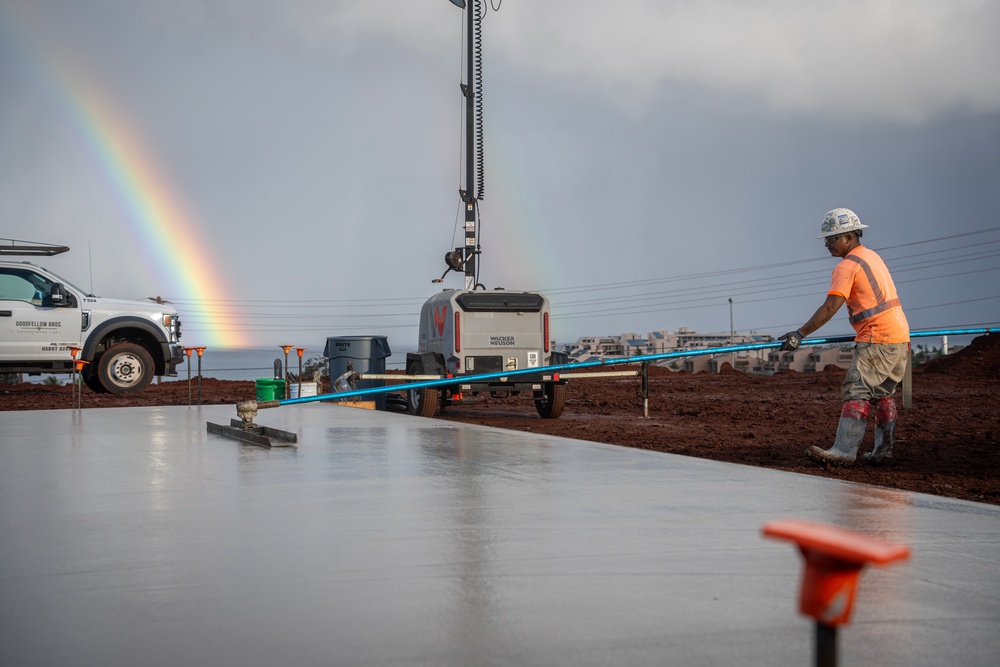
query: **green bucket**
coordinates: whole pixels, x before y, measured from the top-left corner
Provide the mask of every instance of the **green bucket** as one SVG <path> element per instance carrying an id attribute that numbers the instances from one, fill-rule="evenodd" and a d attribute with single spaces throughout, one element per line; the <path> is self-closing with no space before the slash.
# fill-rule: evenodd
<path id="1" fill-rule="evenodd" d="M 260 401 L 285 400 L 285 380 L 280 378 L 276 379 L 265 378 L 256 380 L 256 400 Z"/>

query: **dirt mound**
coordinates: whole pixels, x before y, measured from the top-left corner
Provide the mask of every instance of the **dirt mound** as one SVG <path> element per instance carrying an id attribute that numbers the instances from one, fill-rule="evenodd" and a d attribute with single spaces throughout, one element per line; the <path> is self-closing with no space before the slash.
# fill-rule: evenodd
<path id="1" fill-rule="evenodd" d="M 719 368 L 718 375 L 742 375 L 743 373 L 737 370 L 728 362 L 723 362 Z"/>
<path id="2" fill-rule="evenodd" d="M 231 381 L 202 377 L 200 390 L 196 377 L 189 384 L 187 380 L 169 380 L 152 384 L 139 393 L 120 395 L 107 393 L 97 394 L 84 386 L 80 400 L 82 408 L 127 407 L 170 405 L 197 405 L 199 401 L 203 404 L 231 404 L 235 406 L 236 402 L 255 398 L 255 382 Z M 13 385 L 0 385 L 0 410 L 70 409 L 76 406 L 73 388 L 70 384 L 56 385 L 29 383 L 21 383 Z"/>
<path id="3" fill-rule="evenodd" d="M 975 338 L 970 345 L 954 354 L 929 361 L 920 368 L 922 372 L 934 374 L 943 374 L 986 379 L 1000 377 L 1000 334 L 992 333 Z"/>

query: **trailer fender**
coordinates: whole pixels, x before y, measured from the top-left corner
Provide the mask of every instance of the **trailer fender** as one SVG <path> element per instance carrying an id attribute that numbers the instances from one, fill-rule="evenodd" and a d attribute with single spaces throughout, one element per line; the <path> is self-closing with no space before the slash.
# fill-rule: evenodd
<path id="1" fill-rule="evenodd" d="M 407 353 L 406 362 L 406 374 L 448 375 L 443 356 L 437 353 L 429 352 L 419 352 L 415 353 Z"/>

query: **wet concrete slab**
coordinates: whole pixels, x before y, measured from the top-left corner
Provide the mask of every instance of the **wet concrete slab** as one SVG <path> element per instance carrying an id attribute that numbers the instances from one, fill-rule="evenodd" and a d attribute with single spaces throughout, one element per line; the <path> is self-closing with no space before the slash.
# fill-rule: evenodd
<path id="1" fill-rule="evenodd" d="M 796 613 L 801 560 L 793 545 L 762 538 L 761 525 L 774 518 L 795 517 L 822 521 L 912 546 L 913 558 L 904 564 L 864 571 L 852 623 L 840 632 L 841 664 L 994 665 L 1000 650 L 1000 507 L 875 488 L 804 476 L 591 443 L 320 404 L 304 404 L 260 412 L 259 423 L 298 433 L 298 446 L 269 450 L 206 433 L 206 421 L 226 424 L 236 411 L 230 406 L 106 409 L 0 413 L 0 665 L 650 665 L 677 664 L 805 665 L 812 660 L 812 622 Z"/>

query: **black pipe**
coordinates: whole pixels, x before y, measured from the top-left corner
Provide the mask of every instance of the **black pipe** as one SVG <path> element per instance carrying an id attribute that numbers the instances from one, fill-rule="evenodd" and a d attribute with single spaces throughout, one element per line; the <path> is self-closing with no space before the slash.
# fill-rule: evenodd
<path id="1" fill-rule="evenodd" d="M 816 620 L 815 627 L 815 663 L 816 667 L 836 667 L 838 659 L 837 652 L 837 628 L 834 626 L 830 626 Z"/>

